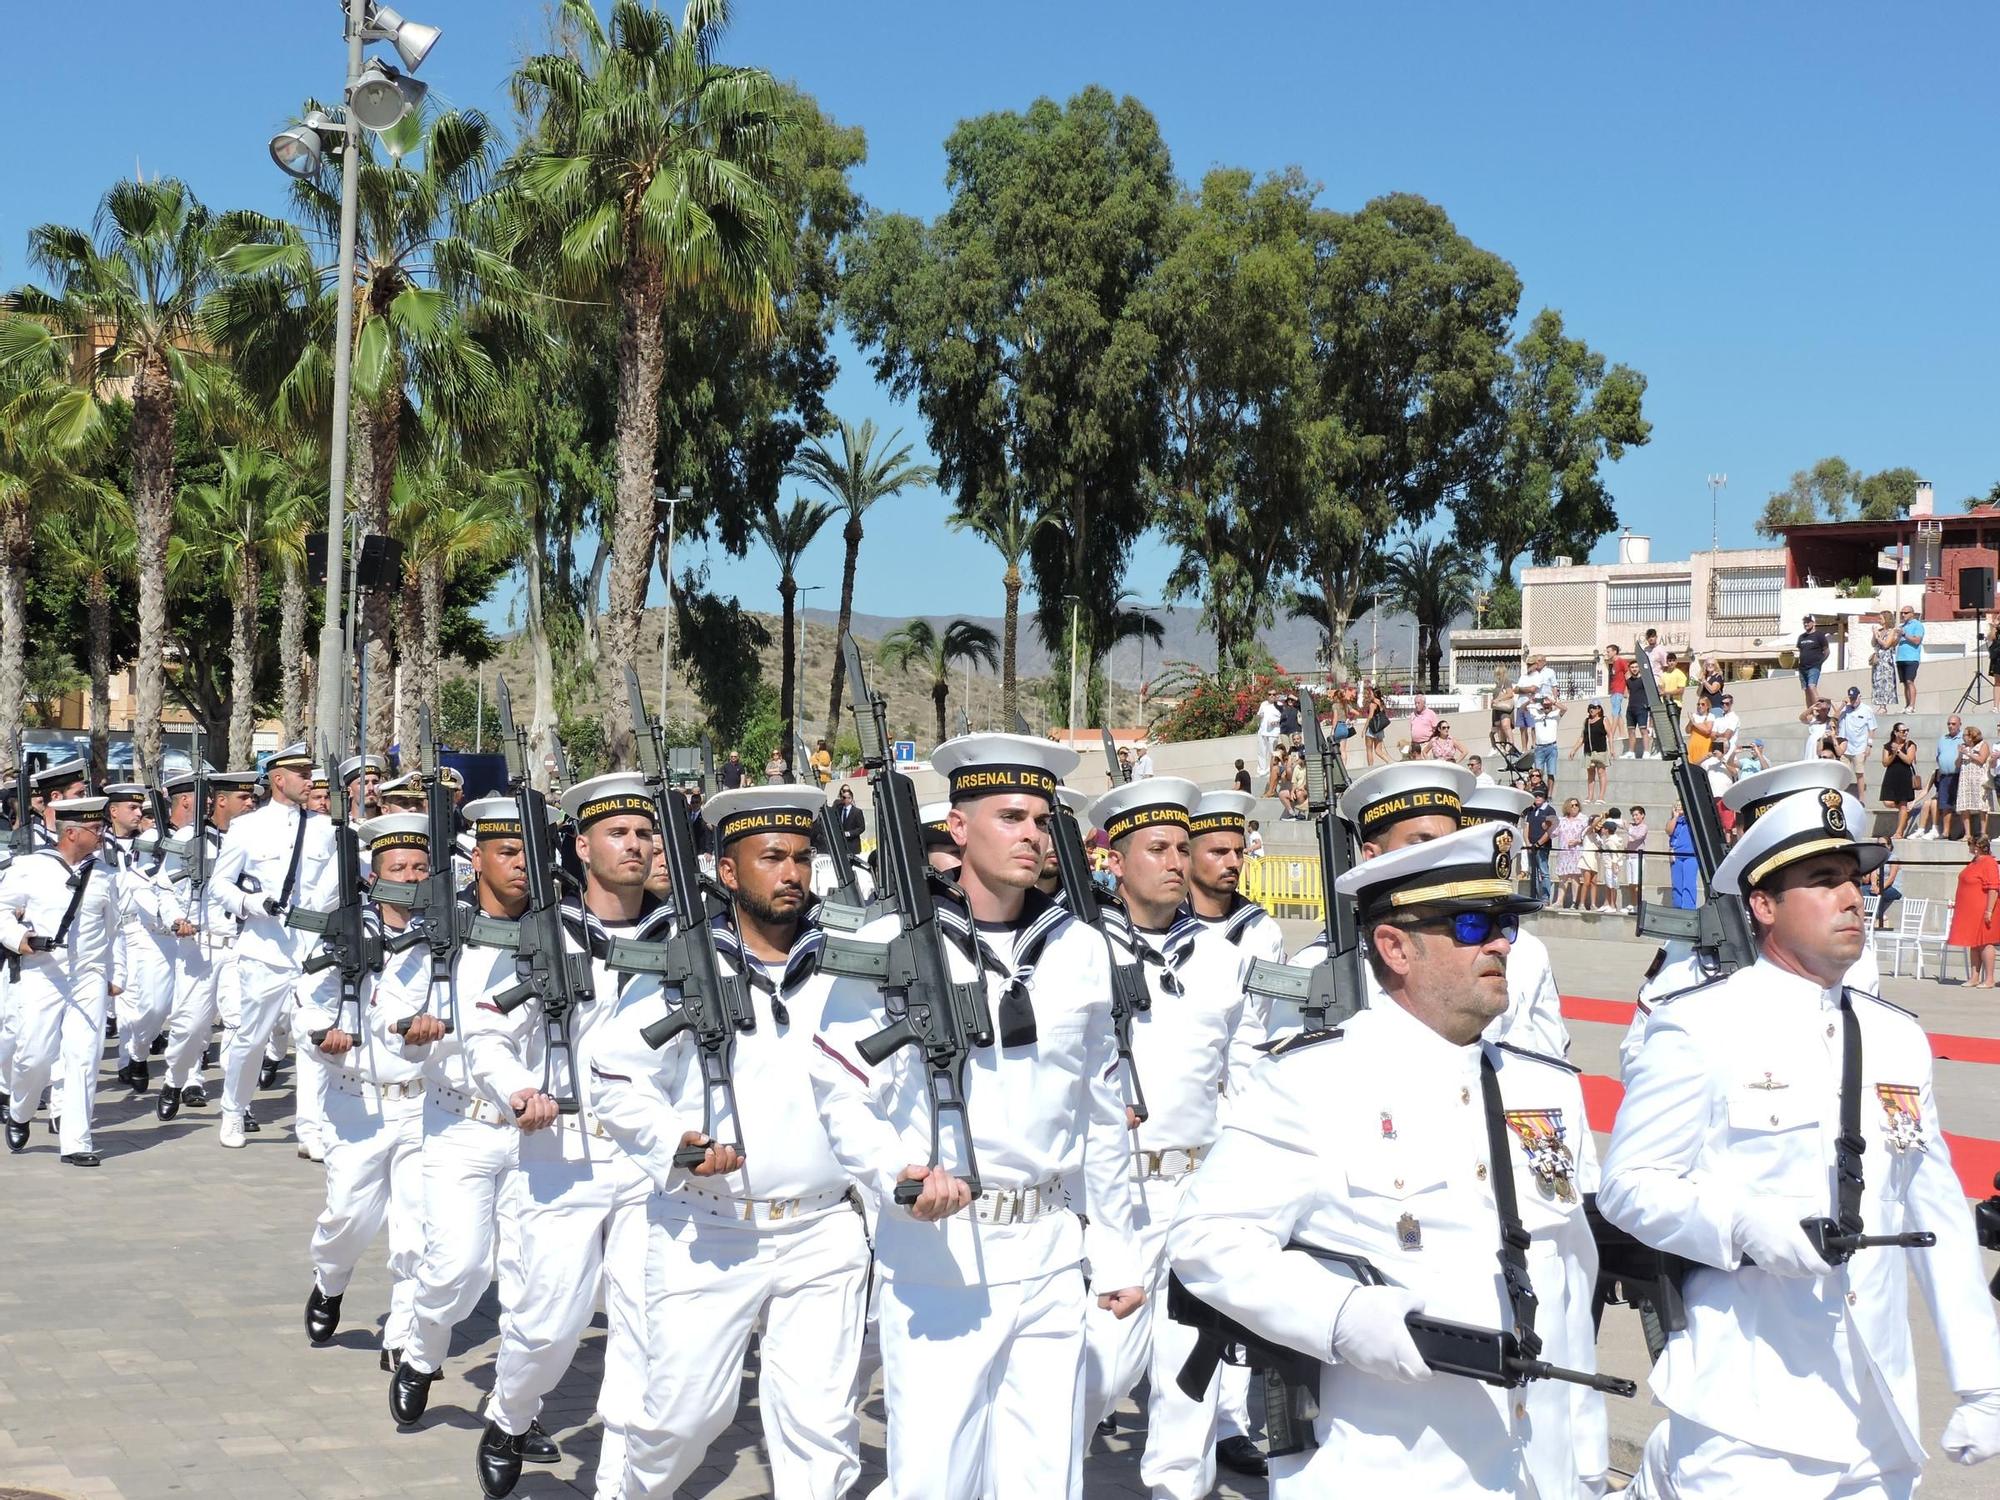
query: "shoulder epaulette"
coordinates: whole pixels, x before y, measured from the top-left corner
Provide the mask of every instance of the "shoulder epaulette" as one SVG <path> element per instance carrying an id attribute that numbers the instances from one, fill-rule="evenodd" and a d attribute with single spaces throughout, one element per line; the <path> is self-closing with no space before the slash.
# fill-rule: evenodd
<path id="1" fill-rule="evenodd" d="M 1652 997 L 1646 1002 L 1648 1006 L 1654 1009 L 1671 1002 L 1716 986 L 1733 976 L 1729 975 L 1719 975 L 1705 979 L 1699 983 L 1663 995 Z"/>
<path id="2" fill-rule="evenodd" d="M 1920 1020 L 1916 1013 L 1871 992 L 1864 991 L 1854 987 L 1846 987 L 1847 993 L 1853 997 L 1866 999 L 1914 1020 Z"/>
<path id="3" fill-rule="evenodd" d="M 1281 1057 L 1324 1042 L 1341 1039 L 1345 1034 L 1342 1028 L 1325 1028 L 1305 1030 L 1269 1043 L 1262 1044 L 1259 1049 L 1271 1058 Z"/>
<path id="4" fill-rule="evenodd" d="M 1574 1075 L 1581 1075 L 1582 1071 L 1580 1067 L 1565 1060 L 1540 1052 L 1503 1041 L 1496 1044 L 1499 1049 L 1531 1060 L 1558 1068 Z"/>

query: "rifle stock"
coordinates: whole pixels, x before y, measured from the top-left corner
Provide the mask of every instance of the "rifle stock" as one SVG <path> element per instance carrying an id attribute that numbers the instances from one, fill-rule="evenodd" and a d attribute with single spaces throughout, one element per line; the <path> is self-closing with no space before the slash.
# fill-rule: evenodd
<path id="1" fill-rule="evenodd" d="M 1150 1010 L 1151 998 L 1139 965 L 1121 961 L 1092 880 L 1076 814 L 1060 797 L 1053 812 L 1052 828 L 1062 899 L 1077 920 L 1094 929 L 1104 941 L 1111 972 L 1111 1014 L 1117 1051 L 1130 1081 L 1132 1113 L 1141 1124 L 1150 1117 L 1132 1048 L 1132 1028 L 1136 1015 Z"/>
<path id="2" fill-rule="evenodd" d="M 381 944 L 364 917 L 357 836 L 350 820 L 345 788 L 336 771 L 329 775 L 329 810 L 334 826 L 338 903 L 329 913 L 294 906 L 286 911 L 284 922 L 289 928 L 323 935 L 325 946 L 301 966 L 308 975 L 336 967 L 340 973 L 332 1027 L 313 1030 L 309 1035 L 315 1046 L 323 1043 L 330 1029 L 345 1029 L 342 1024 L 352 1006 L 355 1032 L 360 1028 L 362 982 L 382 966 Z M 332 766 L 334 745 L 324 739 L 321 747 L 322 759 Z M 312 815 L 301 809 L 302 819 Z"/>

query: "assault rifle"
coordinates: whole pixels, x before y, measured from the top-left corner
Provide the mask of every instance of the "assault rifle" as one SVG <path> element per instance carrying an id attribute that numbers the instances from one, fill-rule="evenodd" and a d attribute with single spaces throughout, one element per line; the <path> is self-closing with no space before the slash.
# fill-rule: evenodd
<path id="1" fill-rule="evenodd" d="M 472 925 L 473 912 L 459 903 L 452 858 L 457 825 L 451 790 L 440 778 L 439 743 L 433 739 L 429 707 L 419 705 L 417 764 L 426 777 L 426 805 L 429 872 L 422 880 L 412 883 L 375 881 L 371 892 L 378 903 L 406 907 L 415 919 L 403 932 L 385 940 L 385 951 L 398 955 L 422 941 L 430 948 L 430 990 L 444 985 L 450 997 L 450 1016 L 457 1018 L 455 961 Z M 395 1024 L 406 1034 L 409 1018 Z"/>
<path id="2" fill-rule="evenodd" d="M 34 845 L 29 759 L 25 739 L 17 730 L 18 741 L 14 799 L 14 825 L 10 834 L 9 846 L 13 858 L 32 852 Z"/>
<path id="3" fill-rule="evenodd" d="M 329 808 L 334 833 L 338 900 L 333 910 L 324 912 L 295 906 L 288 907 L 283 921 L 290 928 L 323 936 L 321 949 L 302 963 L 302 972 L 312 974 L 337 967 L 339 985 L 332 1026 L 311 1031 L 310 1038 L 315 1045 L 323 1043 L 330 1029 L 340 1029 L 351 1005 L 356 1032 L 361 1022 L 361 986 L 365 976 L 382 968 L 382 940 L 365 918 L 359 860 L 358 834 L 350 823 L 345 786 L 336 772 L 329 779 Z M 333 747 L 331 741 L 322 741 L 322 757 L 331 763 Z M 301 819 L 313 815 L 301 808 Z"/>
<path id="4" fill-rule="evenodd" d="M 210 793 L 205 762 L 203 756 L 202 730 L 198 721 L 193 727 L 191 737 L 192 778 L 190 823 L 184 835 L 188 841 L 187 847 L 178 850 L 183 864 L 170 878 L 174 882 L 186 881 L 187 886 L 187 905 L 192 910 L 198 908 L 203 899 L 211 868 L 211 856 L 206 836 L 208 823 Z M 191 919 L 200 925 L 198 916 Z"/>
<path id="5" fill-rule="evenodd" d="M 607 950 L 606 967 L 618 972 L 656 975 L 663 987 L 677 989 L 680 999 L 662 1018 L 642 1028 L 641 1037 L 650 1048 L 661 1049 L 684 1031 L 693 1031 L 701 1065 L 704 1093 L 704 1144 L 677 1148 L 674 1164 L 687 1169 L 700 1164 L 725 1113 L 736 1133 L 735 1150 L 743 1150 L 732 1065 L 733 1038 L 755 1030 L 756 1020 L 745 976 L 723 971 L 714 942 L 710 885 L 699 868 L 685 796 L 668 784 L 661 726 L 647 717 L 642 689 L 631 667 L 626 672 L 637 756 L 655 805 L 676 912 L 673 934 L 663 943 L 614 937 Z M 719 893 L 724 911 L 728 906 L 727 891 Z"/>
<path id="6" fill-rule="evenodd" d="M 834 887 L 825 899 L 846 911 L 859 912 L 865 907 L 866 899 L 861 892 L 848 851 L 847 838 L 840 828 L 832 803 L 825 803 L 813 814 L 818 842 L 824 844 L 831 864 Z"/>
<path id="7" fill-rule="evenodd" d="M 1119 761 L 1115 742 L 1108 727 L 1100 726 L 1100 732 L 1106 761 L 1107 775 L 1113 785 L 1129 783 L 1131 779 L 1131 767 Z"/>
<path id="8" fill-rule="evenodd" d="M 2000 1251 L 2000 1173 L 1996 1173 L 1994 1180 L 1995 1194 L 1979 1202 L 1975 1208 L 1975 1225 L 1977 1240 L 1981 1247 L 1988 1250 Z M 1996 1274 L 1989 1286 L 1990 1293 L 1996 1298 L 2000 1298 L 2000 1274 Z"/>
<path id="9" fill-rule="evenodd" d="M 877 820 L 879 883 L 899 917 L 900 930 L 871 961 L 860 944 L 828 943 L 821 966 L 829 972 L 868 978 L 880 983 L 890 1004 L 891 1024 L 857 1044 L 861 1057 L 876 1066 L 903 1046 L 919 1047 L 924 1057 L 930 1103 L 931 1166 L 941 1165 L 943 1120 L 950 1115 L 961 1146 L 959 1175 L 977 1195 L 980 1182 L 965 1097 L 965 1080 L 972 1049 L 994 1044 L 995 1028 L 982 977 L 959 983 L 951 977 L 945 941 L 933 898 L 912 783 L 892 766 L 885 700 L 870 691 L 858 647 L 850 633 L 840 642 L 845 672 L 850 687 L 862 762 L 867 769 Z M 895 1200 L 908 1206 L 920 1195 L 920 1183 L 897 1183 Z"/>
<path id="10" fill-rule="evenodd" d="M 1319 1412 L 1319 1358 L 1268 1340 L 1193 1295 L 1176 1275 L 1170 1273 L 1167 1308 L 1172 1319 L 1197 1330 L 1197 1339 L 1175 1382 L 1191 1399 L 1202 1400 L 1218 1363 L 1245 1364 L 1263 1373 L 1268 1435 L 1273 1455 L 1298 1452 L 1311 1444 L 1311 1427 Z M 1636 1383 L 1623 1378 L 1566 1368 L 1523 1353 L 1518 1335 L 1511 1331 L 1487 1328 L 1414 1313 L 1404 1319 L 1412 1340 L 1429 1369 L 1503 1388 L 1517 1388 L 1535 1380 L 1555 1380 L 1626 1398 L 1636 1395 Z M 1349 1270 L 1364 1287 L 1387 1284 L 1375 1265 L 1359 1255 L 1330 1251 L 1294 1242 L 1285 1248 Z"/>
<path id="11" fill-rule="evenodd" d="M 1131 1110 L 1141 1124 L 1150 1117 L 1132 1050 L 1132 1026 L 1136 1015 L 1150 1010 L 1151 997 L 1138 964 L 1121 962 L 1092 879 L 1077 819 L 1073 809 L 1058 796 L 1051 825 L 1063 902 L 1075 919 L 1096 930 L 1106 943 L 1111 975 L 1111 1014 L 1118 1053 L 1131 1084 Z"/>

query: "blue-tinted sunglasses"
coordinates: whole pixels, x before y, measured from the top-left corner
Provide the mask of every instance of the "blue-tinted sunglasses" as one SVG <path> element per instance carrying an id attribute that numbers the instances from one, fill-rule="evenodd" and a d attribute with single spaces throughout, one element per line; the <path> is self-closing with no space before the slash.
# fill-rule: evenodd
<path id="1" fill-rule="evenodd" d="M 1455 941 L 1462 945 L 1477 946 L 1489 942 L 1497 935 L 1511 942 L 1517 936 L 1520 925 L 1520 915 L 1513 912 L 1466 911 L 1414 924 L 1427 927 L 1448 922 Z"/>

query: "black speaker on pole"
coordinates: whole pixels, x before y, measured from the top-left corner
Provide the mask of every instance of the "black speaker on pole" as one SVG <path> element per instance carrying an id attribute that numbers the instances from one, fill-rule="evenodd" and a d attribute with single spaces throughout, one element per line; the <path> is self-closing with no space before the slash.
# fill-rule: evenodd
<path id="1" fill-rule="evenodd" d="M 1995 580 L 1995 569 L 1991 567 L 1964 568 L 1959 574 L 1959 608 L 1963 610 L 1986 611 L 1994 608 Z"/>
<path id="2" fill-rule="evenodd" d="M 315 586 L 323 586 L 326 580 L 327 566 L 327 538 L 324 532 L 315 531 L 308 534 L 306 542 L 308 580 Z"/>
<path id="3" fill-rule="evenodd" d="M 403 545 L 395 539 L 384 535 L 368 535 L 363 538 L 357 569 L 360 588 L 365 591 L 378 591 L 400 587 Z"/>

